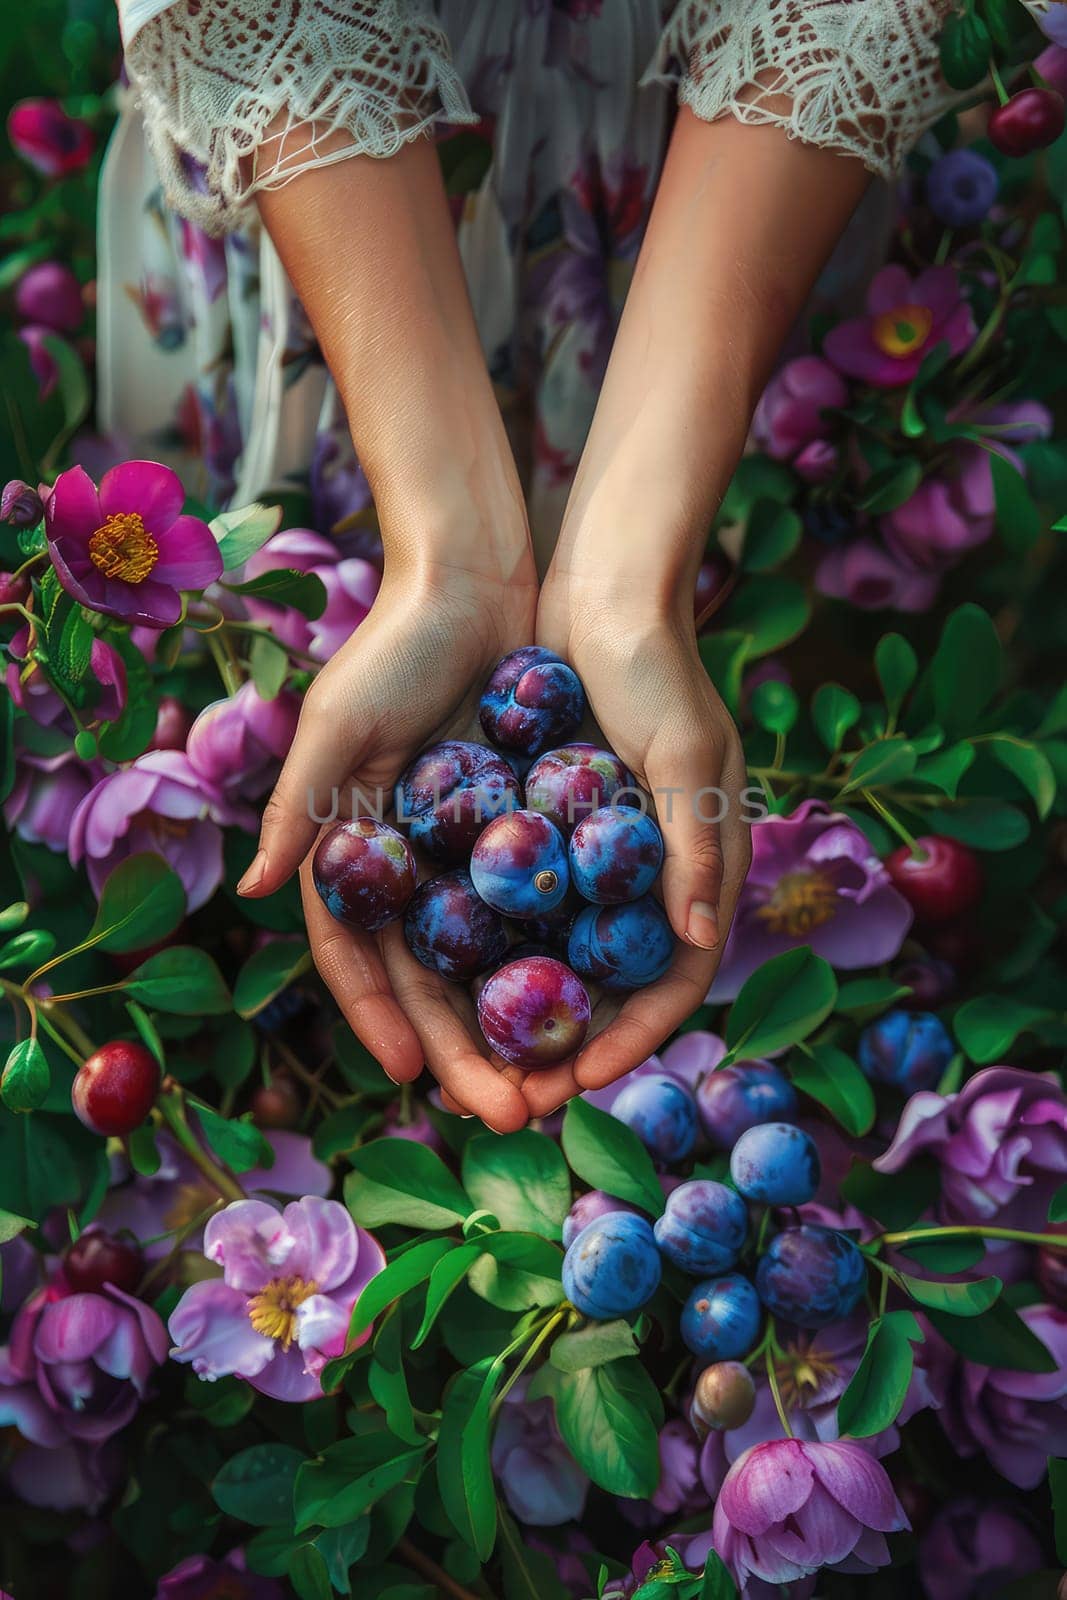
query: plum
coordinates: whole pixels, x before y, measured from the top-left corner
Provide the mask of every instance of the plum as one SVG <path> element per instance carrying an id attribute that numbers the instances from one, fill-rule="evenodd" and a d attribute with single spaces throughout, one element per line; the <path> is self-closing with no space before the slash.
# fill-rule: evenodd
<path id="1" fill-rule="evenodd" d="M 546 816 L 568 837 L 576 825 L 596 810 L 611 803 L 624 804 L 615 798 L 627 791 L 633 791 L 635 804 L 638 796 L 635 777 L 618 756 L 591 743 L 579 742 L 559 747 L 540 756 L 530 768 L 526 778 L 526 806 Z"/>
<path id="2" fill-rule="evenodd" d="M 482 1032 L 494 1051 L 509 1062 L 530 1070 L 551 1066 L 575 1054 L 586 1037 L 591 1013 L 589 997 L 581 981 L 562 963 L 548 957 L 536 956 L 506 963 L 487 980 L 478 999 L 478 1014 Z"/>
<path id="3" fill-rule="evenodd" d="M 702 1371 L 697 1380 L 689 1409 L 690 1422 L 701 1438 L 711 1431 L 727 1431 L 741 1427 L 750 1419 L 755 1408 L 756 1394 L 755 1384 L 749 1369 L 740 1362 L 731 1360 L 714 1363 Z"/>
<path id="4" fill-rule="evenodd" d="M 813 1198 L 820 1182 L 821 1165 L 817 1146 L 809 1134 L 795 1125 L 783 1123 L 765 1123 L 747 1130 L 734 1145 L 730 1160 L 730 1175 L 738 1191 L 747 1199 L 773 1206 L 800 1206 Z"/>
<path id="5" fill-rule="evenodd" d="M 590 1190 L 574 1201 L 562 1225 L 562 1240 L 564 1248 L 568 1248 L 580 1232 L 592 1222 L 600 1217 L 619 1212 L 637 1215 L 637 1207 L 602 1190 Z"/>
<path id="6" fill-rule="evenodd" d="M 664 854 L 663 839 L 656 821 L 643 811 L 606 805 L 577 823 L 570 841 L 569 860 L 572 882 L 584 898 L 598 904 L 618 904 L 638 900 L 650 890 L 660 872 Z"/>
<path id="7" fill-rule="evenodd" d="M 730 1150 L 743 1132 L 762 1123 L 792 1121 L 798 1113 L 798 1099 L 795 1089 L 779 1068 L 768 1062 L 748 1060 L 709 1072 L 699 1084 L 696 1091 L 701 1120 L 708 1139 L 719 1150 Z"/>
<path id="8" fill-rule="evenodd" d="M 478 894 L 469 873 L 462 869 L 456 869 L 420 884 L 408 906 L 404 921 L 404 933 L 409 947 L 422 964 L 451 980 L 469 980 L 486 971 L 506 955 L 508 948 L 507 930 L 501 917 Z"/>
<path id="9" fill-rule="evenodd" d="M 449 739 L 432 746 L 413 761 L 400 778 L 396 792 L 397 821 L 412 841 L 437 863 L 454 864 L 465 862 L 484 827 L 495 817 L 523 804 L 522 786 L 508 761 L 482 744 Z"/>
<path id="10" fill-rule="evenodd" d="M 508 654 L 496 665 L 480 700 L 480 722 L 488 738 L 497 748 L 535 757 L 575 733 L 585 713 L 585 695 L 577 675 L 557 654 L 540 646 L 527 646 Z"/>
<path id="11" fill-rule="evenodd" d="M 563 1286 L 569 1300 L 588 1317 L 598 1320 L 610 1320 L 635 1312 L 650 1299 L 659 1285 L 661 1264 L 650 1224 L 646 1219 L 635 1214 L 615 1212 L 594 1220 L 578 1234 L 567 1250 L 562 1269 Z"/>
<path id="12" fill-rule="evenodd" d="M 696 1102 L 687 1085 L 667 1073 L 643 1073 L 626 1084 L 612 1104 L 611 1114 L 632 1129 L 657 1161 L 668 1163 L 681 1160 L 691 1152 L 696 1141 L 698 1122 Z"/>
<path id="13" fill-rule="evenodd" d="M 747 1278 L 737 1273 L 712 1277 L 696 1285 L 689 1295 L 681 1313 L 680 1330 L 683 1341 L 694 1355 L 708 1362 L 734 1360 L 745 1356 L 756 1340 L 761 1320 L 760 1300 L 754 1288 Z"/>
<path id="14" fill-rule="evenodd" d="M 861 1299 L 866 1285 L 866 1260 L 854 1241 L 842 1231 L 812 1223 L 782 1230 L 772 1241 L 755 1270 L 758 1295 L 771 1315 L 809 1331 L 820 1329 L 849 1316 Z"/>
<path id="15" fill-rule="evenodd" d="M 402 915 L 416 890 L 416 869 L 413 854 L 406 840 L 395 830 L 371 817 L 360 817 L 333 827 L 320 841 L 313 858 L 312 875 L 316 890 L 334 919 L 366 932 L 375 932 Z"/>
<path id="16" fill-rule="evenodd" d="M 478 894 L 497 911 L 518 918 L 533 919 L 556 908 L 563 900 L 570 888 L 565 842 L 555 825 L 535 812 L 523 809 L 498 817 L 488 824 L 474 846 L 470 863 L 470 874 Z"/>
<path id="17" fill-rule="evenodd" d="M 863 1072 L 873 1081 L 891 1085 L 908 1094 L 935 1088 L 956 1051 L 951 1035 L 937 1016 L 930 1012 L 892 1009 L 862 1030 L 856 1057 Z"/>
<path id="18" fill-rule="evenodd" d="M 568 962 L 581 977 L 598 982 L 608 991 L 621 991 L 639 988 L 656 981 L 669 968 L 674 948 L 674 936 L 665 913 L 659 903 L 649 895 L 641 899 L 616 906 L 590 906 L 578 914 L 572 927 L 568 942 Z"/>
<path id="19" fill-rule="evenodd" d="M 665 1210 L 653 1226 L 656 1240 L 662 1253 L 677 1266 L 694 1276 L 723 1272 L 734 1266 L 744 1245 L 748 1229 L 748 1210 L 740 1196 L 724 1184 L 708 1179 L 696 1179 L 683 1183 L 668 1196 Z"/>

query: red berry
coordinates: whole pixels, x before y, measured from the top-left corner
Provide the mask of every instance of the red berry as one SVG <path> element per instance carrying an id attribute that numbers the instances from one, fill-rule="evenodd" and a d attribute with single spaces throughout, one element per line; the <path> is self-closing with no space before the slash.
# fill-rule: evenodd
<path id="1" fill-rule="evenodd" d="M 125 1292 L 132 1293 L 140 1280 L 143 1264 L 141 1253 L 133 1244 L 119 1239 L 103 1230 L 89 1230 L 73 1243 L 65 1256 L 63 1266 L 64 1275 L 73 1291 L 89 1293 L 98 1292 L 108 1283 Z"/>
<path id="2" fill-rule="evenodd" d="M 987 130 L 990 141 L 1004 156 L 1020 158 L 1050 145 L 1058 139 L 1065 126 L 1065 104 L 1063 96 L 1054 89 L 1030 87 L 1016 94 L 992 113 Z"/>
<path id="3" fill-rule="evenodd" d="M 985 877 L 977 857 L 969 847 L 948 836 L 923 836 L 916 841 L 918 855 L 904 845 L 888 857 L 885 866 L 894 885 L 912 907 L 918 920 L 930 924 L 945 923 L 972 909 L 980 898 Z"/>
<path id="4" fill-rule="evenodd" d="M 83 1064 L 76 1075 L 72 1087 L 72 1104 L 76 1115 L 91 1131 L 107 1136 L 119 1136 L 129 1134 L 145 1120 L 159 1092 L 161 1077 L 159 1065 L 146 1046 L 136 1041 L 116 1040 L 101 1046 Z"/>
<path id="5" fill-rule="evenodd" d="M 261 1128 L 276 1129 L 293 1129 L 299 1121 L 302 1109 L 301 1097 L 292 1079 L 280 1073 L 274 1075 L 269 1085 L 262 1085 L 253 1093 L 251 1105 L 254 1122 Z"/>

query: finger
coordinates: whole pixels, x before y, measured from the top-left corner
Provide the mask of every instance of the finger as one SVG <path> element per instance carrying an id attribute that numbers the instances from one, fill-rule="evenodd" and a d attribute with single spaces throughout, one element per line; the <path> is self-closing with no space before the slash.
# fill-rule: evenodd
<path id="1" fill-rule="evenodd" d="M 719 824 L 724 810 L 721 785 L 722 739 L 710 720 L 703 728 L 680 735 L 677 727 L 665 727 L 656 737 L 646 760 L 646 778 L 657 799 L 657 811 L 666 849 L 661 885 L 665 908 L 676 936 L 703 950 L 714 948 L 720 937 L 720 903 L 723 875 L 723 858 Z"/>
<path id="2" fill-rule="evenodd" d="M 301 889 L 308 934 L 317 969 L 333 995 L 348 1025 L 395 1082 L 413 1082 L 421 1073 L 424 1062 L 423 1050 L 417 1035 L 394 996 L 380 953 L 371 936 L 358 934 L 337 922 L 328 912 L 313 887 L 308 860 L 301 872 Z"/>
<path id="3" fill-rule="evenodd" d="M 567 1062 L 551 1068 L 530 1073 L 522 1086 L 522 1091 L 531 1115 L 535 1117 L 545 1117 L 553 1113 L 581 1091 L 574 1074 L 573 1062 Z"/>

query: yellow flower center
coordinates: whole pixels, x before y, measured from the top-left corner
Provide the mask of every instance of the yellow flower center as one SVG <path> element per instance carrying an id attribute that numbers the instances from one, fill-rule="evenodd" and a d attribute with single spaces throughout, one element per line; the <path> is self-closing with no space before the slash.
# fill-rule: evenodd
<path id="1" fill-rule="evenodd" d="M 94 565 L 108 577 L 136 584 L 148 577 L 158 561 L 159 553 L 156 541 L 146 529 L 140 515 L 136 513 L 111 514 L 102 525 L 91 534 L 88 544 L 89 556 Z"/>
<path id="2" fill-rule="evenodd" d="M 924 306 L 904 305 L 882 314 L 875 321 L 873 329 L 874 343 L 887 355 L 898 357 L 909 355 L 924 344 L 931 330 L 933 319 L 931 311 Z"/>
<path id="3" fill-rule="evenodd" d="M 810 1349 L 802 1353 L 791 1347 L 784 1352 L 784 1361 L 776 1363 L 775 1369 L 783 1402 L 787 1410 L 805 1406 L 815 1396 L 825 1383 L 833 1378 L 837 1371 L 836 1365 L 829 1357 L 816 1354 Z"/>
<path id="4" fill-rule="evenodd" d="M 819 871 L 804 871 L 785 874 L 777 883 L 768 902 L 755 913 L 771 933 L 800 937 L 832 919 L 836 910 L 836 890 L 834 884 Z"/>
<path id="5" fill-rule="evenodd" d="M 288 1351 L 296 1335 L 296 1309 L 319 1290 L 316 1282 L 293 1276 L 273 1280 L 249 1301 L 249 1318 L 255 1331 L 282 1344 L 283 1351 Z"/>

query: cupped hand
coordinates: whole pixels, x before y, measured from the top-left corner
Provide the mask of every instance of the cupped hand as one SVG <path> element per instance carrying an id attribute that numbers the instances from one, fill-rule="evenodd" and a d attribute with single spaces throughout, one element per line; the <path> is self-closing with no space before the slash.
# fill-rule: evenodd
<path id="1" fill-rule="evenodd" d="M 537 589 L 531 562 L 521 560 L 505 581 L 450 569 L 386 579 L 369 616 L 320 673 L 306 695 L 294 741 L 264 815 L 259 850 L 239 889 L 255 898 L 274 892 L 298 869 L 313 960 L 354 1032 L 396 1082 L 413 1081 L 427 1063 L 453 1108 L 477 1114 L 499 1132 L 522 1126 L 529 1114 L 515 1077 L 489 1062 L 467 994 L 428 971 L 408 952 L 399 923 L 372 937 L 333 920 L 313 887 L 310 859 L 324 818 L 351 815 L 354 791 L 375 806 L 380 793 L 389 805 L 396 779 L 415 754 L 441 737 L 477 738 L 477 705 L 484 682 L 498 658 L 532 638 Z"/>
<path id="2" fill-rule="evenodd" d="M 741 806 L 747 773 L 739 735 L 699 658 L 691 609 L 680 603 L 673 614 L 639 598 L 625 603 L 603 598 L 593 584 L 550 573 L 541 592 L 536 640 L 567 659 L 579 675 L 606 745 L 621 756 L 653 799 L 666 846 L 661 885 L 664 906 L 679 943 L 671 967 L 661 980 L 626 997 L 619 1008 L 605 998 L 594 1009 L 594 1034 L 571 1063 L 527 1077 L 523 1087 L 532 1115 L 543 1115 L 583 1089 L 604 1087 L 646 1060 L 704 1000 L 719 963 L 750 859 L 749 828 Z"/>

